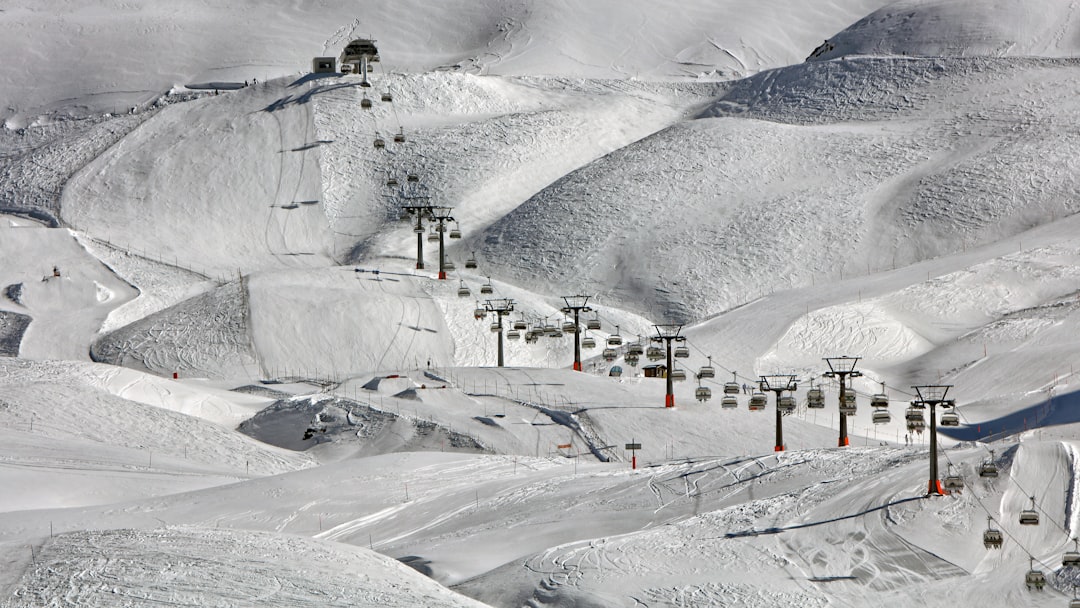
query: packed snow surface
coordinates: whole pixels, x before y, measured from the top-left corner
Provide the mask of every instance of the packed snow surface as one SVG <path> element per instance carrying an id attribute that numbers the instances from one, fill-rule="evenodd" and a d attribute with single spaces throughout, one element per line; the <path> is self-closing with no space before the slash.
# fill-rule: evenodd
<path id="1" fill-rule="evenodd" d="M 831 0 L 826 2 L 498 1 L 423 3 L 405 0 L 352 3 L 83 3 L 10 1 L 1 11 L 0 116 L 0 488 L 0 606 L 883 606 L 1064 606 L 1080 575 L 1063 561 L 1078 527 L 1076 337 L 1080 329 L 1078 6 L 1070 0 Z M 314 56 L 335 56 L 353 38 L 375 38 L 381 56 L 369 75 L 309 73 Z M 958 425 L 912 432 L 931 412 L 908 407 L 925 385 L 948 385 Z M 838 380 L 822 376 L 842 356 L 857 357 L 856 413 L 840 418 Z M 657 325 L 676 324 L 672 408 L 655 353 Z M 794 411 L 781 416 L 772 390 L 764 411 L 749 410 L 750 393 L 791 377 Z M 448 207 L 443 233 L 432 222 L 402 210 Z M 577 332 L 564 306 L 589 295 Z M 880 392 L 889 399 L 887 421 L 868 404 Z M 1001 549 L 983 546 L 987 529 L 1001 531 Z M 810 388 L 823 390 L 825 408 L 810 407 Z M 571 369 L 580 339 L 581 371 Z"/>

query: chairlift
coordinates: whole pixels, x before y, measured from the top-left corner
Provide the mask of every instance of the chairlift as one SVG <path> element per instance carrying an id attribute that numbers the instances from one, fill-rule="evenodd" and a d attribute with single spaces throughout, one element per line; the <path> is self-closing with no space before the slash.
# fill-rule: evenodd
<path id="1" fill-rule="evenodd" d="M 399 185 L 399 184 L 398 180 L 394 177 L 392 176 L 387 179 L 386 184 L 389 187 L 395 187 Z M 408 216 L 407 212 L 404 216 Z"/>
<path id="2" fill-rule="evenodd" d="M 888 424 L 891 420 L 891 416 L 888 410 L 884 409 L 878 409 L 872 412 L 872 422 L 875 424 Z"/>
<path id="3" fill-rule="evenodd" d="M 760 392 L 755 392 L 751 394 L 748 405 L 750 411 L 761 411 L 765 409 L 767 404 L 767 399 L 765 394 Z"/>
<path id="4" fill-rule="evenodd" d="M 681 345 L 674 348 L 673 356 L 677 358 L 687 358 L 691 355 L 688 346 Z"/>
<path id="5" fill-rule="evenodd" d="M 526 343 L 533 343 L 537 341 L 539 337 L 538 333 L 534 330 L 530 330 L 525 333 L 523 337 Z"/>
<path id="6" fill-rule="evenodd" d="M 854 415 L 857 409 L 856 402 L 856 396 L 854 390 L 845 390 L 843 401 L 840 405 L 839 410 L 842 414 L 849 415 Z"/>
<path id="7" fill-rule="evenodd" d="M 624 357 L 624 361 L 630 365 L 636 367 L 639 361 L 640 356 L 636 354 L 631 353 L 627 353 Z"/>
<path id="8" fill-rule="evenodd" d="M 465 267 L 467 269 L 474 269 L 478 267 L 478 263 L 476 259 L 474 253 L 466 260 Z"/>
<path id="9" fill-rule="evenodd" d="M 947 411 L 942 414 L 940 420 L 940 426 L 950 426 L 952 427 L 959 426 L 959 418 L 958 414 L 954 411 Z"/>
<path id="10" fill-rule="evenodd" d="M 506 337 L 511 340 L 516 340 L 520 338 L 521 335 L 519 330 L 510 329 L 506 334 Z"/>
<path id="11" fill-rule="evenodd" d="M 1042 590 L 1046 583 L 1045 575 L 1041 571 L 1034 569 L 1034 558 L 1030 558 L 1030 568 L 1025 577 L 1025 583 L 1028 589 Z"/>
<path id="12" fill-rule="evenodd" d="M 529 327 L 523 317 L 513 322 L 512 328 L 516 330 L 525 330 Z"/>
<path id="13" fill-rule="evenodd" d="M 578 327 L 576 323 L 568 319 L 562 323 L 562 331 L 565 333 L 577 333 Z"/>
<path id="14" fill-rule="evenodd" d="M 609 362 L 614 361 L 617 357 L 617 350 L 610 348 L 605 348 L 602 353 L 602 356 L 604 360 Z"/>
<path id="15" fill-rule="evenodd" d="M 988 523 L 988 527 L 983 534 L 983 539 L 984 547 L 988 549 L 1000 549 L 1003 543 L 1003 535 L 1001 531 L 993 528 L 992 523 L 992 517 L 987 517 Z"/>
<path id="16" fill-rule="evenodd" d="M 964 489 L 964 483 L 962 477 L 952 472 L 952 465 L 950 464 L 948 468 L 949 472 L 947 476 L 943 480 L 943 486 L 946 491 L 958 491 Z"/>
<path id="17" fill-rule="evenodd" d="M 427 241 L 432 242 L 438 242 L 439 240 L 439 233 L 433 230 L 428 233 Z"/>
<path id="18" fill-rule="evenodd" d="M 623 345 L 623 339 L 619 332 L 619 328 L 620 327 L 616 326 L 616 330 L 614 334 L 609 335 L 607 339 L 607 343 L 609 346 L 616 347 Z"/>
<path id="19" fill-rule="evenodd" d="M 552 338 L 562 338 L 564 335 L 560 328 L 557 326 L 546 326 L 545 329 L 545 336 Z"/>
<path id="20" fill-rule="evenodd" d="M 392 102 L 393 98 L 389 90 L 382 92 L 381 98 L 381 102 Z"/>
<path id="21" fill-rule="evenodd" d="M 643 344 L 639 340 L 629 344 L 627 348 L 627 354 L 632 355 L 639 356 L 644 354 L 644 348 Z"/>
<path id="22" fill-rule="evenodd" d="M 998 476 L 998 469 L 993 459 L 994 457 L 994 453 L 992 449 L 989 458 L 981 463 L 979 470 L 980 477 L 995 478 Z"/>
<path id="23" fill-rule="evenodd" d="M 889 400 L 887 395 L 883 393 L 879 393 L 871 396 L 870 406 L 874 408 L 887 408 L 889 404 Z"/>
<path id="24" fill-rule="evenodd" d="M 456 270 L 456 266 L 454 262 L 450 260 L 445 260 L 443 264 L 443 270 L 447 271 L 451 271 Z"/>
<path id="25" fill-rule="evenodd" d="M 702 402 L 706 401 L 710 399 L 712 395 L 711 389 L 709 387 L 699 386 L 695 391 L 695 396 L 697 400 Z"/>
<path id="26" fill-rule="evenodd" d="M 582 339 L 581 346 L 587 349 L 591 349 L 596 347 L 596 340 L 589 336 L 587 336 Z"/>
<path id="27" fill-rule="evenodd" d="M 1019 519 L 1019 523 L 1022 525 L 1038 525 L 1040 519 L 1038 511 L 1036 509 L 1035 497 L 1033 495 L 1031 498 L 1032 505 L 1030 509 L 1025 509 L 1020 512 Z"/>
<path id="28" fill-rule="evenodd" d="M 499 322 L 495 322 L 490 324 L 490 331 L 493 333 L 498 333 L 502 331 L 502 324 Z"/>
<path id="29" fill-rule="evenodd" d="M 646 350 L 646 357 L 652 361 L 656 361 L 662 359 L 666 356 L 661 348 L 654 346 L 649 346 Z"/>
<path id="30" fill-rule="evenodd" d="M 1062 567 L 1071 567 L 1080 566 L 1080 540 L 1074 538 L 1074 550 L 1064 552 L 1062 559 Z"/>
<path id="31" fill-rule="evenodd" d="M 741 391 L 741 387 L 737 381 L 737 373 L 732 371 L 732 380 L 725 383 L 724 388 L 724 393 L 727 395 L 738 395 Z"/>
<path id="32" fill-rule="evenodd" d="M 488 295 L 493 294 L 493 287 L 491 283 L 490 284 L 490 278 L 487 280 L 489 281 L 481 285 L 480 292 L 481 294 Z"/>
<path id="33" fill-rule="evenodd" d="M 399 132 L 393 135 L 393 139 L 395 143 L 403 143 L 406 141 L 406 137 L 403 132 L 403 128 L 399 128 Z"/>
<path id="34" fill-rule="evenodd" d="M 721 407 L 725 409 L 730 409 L 737 408 L 738 404 L 737 398 L 732 395 L 725 395 L 721 401 Z"/>
<path id="35" fill-rule="evenodd" d="M 365 109 L 369 109 L 372 107 L 372 103 L 370 99 L 368 99 L 365 94 L 361 101 L 361 107 Z"/>
<path id="36" fill-rule="evenodd" d="M 382 138 L 377 136 L 374 141 L 373 144 L 375 149 L 384 149 L 385 147 L 385 142 Z"/>
<path id="37" fill-rule="evenodd" d="M 471 291 L 466 284 L 462 281 L 459 287 L 457 292 L 458 296 L 463 297 L 468 297 L 471 295 Z M 478 309 L 475 310 L 478 312 L 484 309 Z M 484 314 L 486 315 L 486 310 L 484 310 Z M 481 318 L 480 316 L 476 318 Z"/>
<path id="38" fill-rule="evenodd" d="M 602 326 L 598 316 L 591 319 L 587 320 L 586 327 L 590 330 L 600 330 Z"/>
<path id="39" fill-rule="evenodd" d="M 407 173 L 407 182 L 414 183 L 420 182 L 419 181 L 419 177 L 417 174 L 413 173 L 409 173 L 408 175 Z"/>
<path id="40" fill-rule="evenodd" d="M 477 307 L 479 308 L 474 309 L 474 317 L 477 321 L 486 317 L 487 311 L 485 308 Z M 460 288 L 459 290 L 459 296 L 460 294 Z"/>
<path id="41" fill-rule="evenodd" d="M 681 369 L 675 369 L 669 372 L 670 378 L 674 381 L 681 381 L 686 380 L 686 375 L 685 370 Z"/>
<path id="42" fill-rule="evenodd" d="M 449 239 L 458 239 L 462 238 L 462 234 L 459 228 L 455 224 L 449 232 Z"/>
<path id="43" fill-rule="evenodd" d="M 777 400 L 777 409 L 783 413 L 789 413 L 794 412 L 796 406 L 794 397 L 788 395 L 782 395 Z"/>
<path id="44" fill-rule="evenodd" d="M 825 405 L 824 393 L 821 389 L 811 386 L 807 393 L 807 407 L 815 409 L 823 409 Z"/>
<path id="45" fill-rule="evenodd" d="M 708 364 L 701 367 L 698 373 L 699 378 L 715 378 L 715 369 L 712 365 L 711 356 L 708 359 Z"/>

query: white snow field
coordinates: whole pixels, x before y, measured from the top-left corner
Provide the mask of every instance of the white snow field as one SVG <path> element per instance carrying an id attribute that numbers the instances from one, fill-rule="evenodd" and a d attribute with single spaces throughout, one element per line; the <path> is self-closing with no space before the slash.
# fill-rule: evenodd
<path id="1" fill-rule="evenodd" d="M 1074 386 L 1080 334 L 1080 4 L 1071 0 L 567 1 L 373 2 L 88 3 L 14 0 L 0 9 L 0 116 L 0 569 L 0 606 L 490 606 L 494 607 L 1067 606 L 1080 572 L 1063 561 L 1080 529 L 1080 399 Z M 964 486 L 930 496 L 929 432 L 910 433 L 905 409 L 924 385 L 948 385 L 960 423 L 936 432 L 938 480 Z M 668 322 L 682 326 L 673 408 L 665 407 L 666 382 L 627 355 Z M 365 88 L 355 74 L 310 74 L 313 56 L 336 56 L 356 38 L 375 38 L 380 54 Z M 839 388 L 823 358 L 859 357 L 848 445 L 839 448 Z M 797 379 L 794 412 L 750 411 L 748 390 L 773 375 Z M 439 280 L 438 233 L 401 216 L 402 205 L 452 207 L 445 252 L 454 267 Z M 562 296 L 590 295 L 582 322 L 601 320 L 577 372 Z M 890 420 L 874 421 L 870 395 L 888 395 Z M 511 339 L 517 323 L 548 331 L 535 340 Z M 513 301 L 500 329 L 486 306 Z M 1003 535 L 1001 549 L 983 546 L 988 525 Z M 824 390 L 826 408 L 809 407 L 810 386 Z M 733 409 L 720 405 L 728 381 L 737 385 Z"/>

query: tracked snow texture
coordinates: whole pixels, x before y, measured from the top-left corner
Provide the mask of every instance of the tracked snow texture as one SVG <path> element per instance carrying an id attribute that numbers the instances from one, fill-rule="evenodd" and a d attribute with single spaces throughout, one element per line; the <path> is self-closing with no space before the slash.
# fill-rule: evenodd
<path id="1" fill-rule="evenodd" d="M 1077 2 L 972 0 L 679 3 L 663 0 L 417 2 L 319 3 L 319 7 L 136 1 L 104 6 L 17 0 L 0 10 L 0 117 L 0 352 L 0 605 L 561 606 L 1064 606 L 1080 574 L 1059 564 L 1080 523 L 1075 365 L 1080 324 Z M 513 298 L 515 320 L 561 326 L 564 294 L 587 294 L 602 325 L 576 373 L 568 337 L 505 341 L 502 368 L 484 300 Z M 961 475 L 964 490 L 928 499 L 927 433 L 908 434 L 903 417 L 915 384 L 949 383 L 962 425 L 938 430 L 940 476 Z M 608 362 L 600 355 L 608 337 L 647 338 L 664 322 L 683 322 L 691 357 L 675 362 L 692 380 L 673 384 L 675 407 L 665 409 L 665 384 L 626 360 L 624 344 Z M 777 438 L 772 394 L 766 412 L 718 407 L 725 381 L 753 387 L 762 374 L 798 374 L 797 406 Z M 437 245 L 422 235 L 425 269 L 415 269 L 417 236 L 398 216 L 401 200 L 450 206 L 464 238 L 447 240 L 450 280 L 437 280 Z M 382 54 L 366 89 L 356 76 L 307 74 L 313 55 L 334 55 L 359 36 L 376 38 Z M 850 446 L 837 450 L 837 384 L 820 377 L 826 356 L 859 355 L 858 413 L 848 418 Z M 890 423 L 873 424 L 866 397 L 883 390 L 892 398 Z M 982 547 L 987 516 L 1006 538 L 1000 551 Z M 808 409 L 804 392 L 811 380 L 825 391 L 827 409 Z M 1024 587 L 1029 567 L 1048 575 L 1042 593 Z M 1034 495 L 1040 525 L 1019 524 Z M 978 468 L 992 458 L 999 476 L 980 478 Z M 712 389 L 712 401 L 696 401 L 697 387 Z M 693 379 L 711 361 L 717 377 Z"/>

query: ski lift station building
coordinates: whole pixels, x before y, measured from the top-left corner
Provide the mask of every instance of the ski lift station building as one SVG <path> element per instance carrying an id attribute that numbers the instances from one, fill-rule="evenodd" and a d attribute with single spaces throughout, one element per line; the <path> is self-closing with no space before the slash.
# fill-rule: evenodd
<path id="1" fill-rule="evenodd" d="M 337 57 L 314 57 L 312 65 L 312 73 L 335 73 L 337 70 Z"/>

